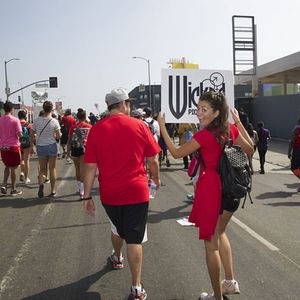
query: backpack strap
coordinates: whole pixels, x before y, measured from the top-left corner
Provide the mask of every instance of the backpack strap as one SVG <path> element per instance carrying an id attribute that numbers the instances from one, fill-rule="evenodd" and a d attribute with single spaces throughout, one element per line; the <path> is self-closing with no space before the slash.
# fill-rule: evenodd
<path id="1" fill-rule="evenodd" d="M 38 141 L 45 128 L 47 127 L 50 122 L 51 122 L 52 118 L 49 119 L 49 120 L 43 128 L 40 133 L 37 140 Z"/>

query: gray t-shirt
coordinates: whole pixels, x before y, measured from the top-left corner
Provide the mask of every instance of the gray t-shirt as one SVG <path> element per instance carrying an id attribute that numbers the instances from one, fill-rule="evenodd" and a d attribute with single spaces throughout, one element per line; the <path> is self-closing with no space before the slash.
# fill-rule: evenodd
<path id="1" fill-rule="evenodd" d="M 37 117 L 34 122 L 32 128 L 35 131 L 36 135 L 36 144 L 40 146 L 44 146 L 56 143 L 55 137 L 55 133 L 60 127 L 58 120 L 53 118 L 47 117 Z M 43 131 L 42 133 L 41 134 L 42 129 Z M 43 129 L 45 127 L 44 131 Z"/>

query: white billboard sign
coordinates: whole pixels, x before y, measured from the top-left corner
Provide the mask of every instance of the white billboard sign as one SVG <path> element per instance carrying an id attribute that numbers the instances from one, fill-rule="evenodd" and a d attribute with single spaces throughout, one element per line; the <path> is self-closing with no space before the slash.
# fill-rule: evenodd
<path id="1" fill-rule="evenodd" d="M 199 96 L 205 91 L 209 90 L 222 91 L 226 96 L 230 108 L 234 108 L 234 93 L 233 76 L 232 71 L 224 70 L 206 70 L 184 69 L 162 69 L 161 96 L 161 111 L 165 113 L 167 123 L 199 123 L 196 115 Z"/>

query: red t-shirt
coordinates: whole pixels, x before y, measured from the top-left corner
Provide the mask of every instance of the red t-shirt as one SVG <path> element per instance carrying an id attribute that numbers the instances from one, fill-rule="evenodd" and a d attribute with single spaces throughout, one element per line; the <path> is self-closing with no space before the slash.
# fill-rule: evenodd
<path id="1" fill-rule="evenodd" d="M 149 195 L 147 175 L 144 166 L 144 158 L 154 156 L 162 150 L 160 148 L 146 124 L 142 121 L 123 114 L 118 114 L 106 118 L 101 121 L 96 123 L 91 129 L 88 137 L 84 159 L 84 163 L 97 163 L 99 174 L 98 176 L 100 197 L 102 202 L 109 205 L 124 205 L 141 203 L 149 201 Z"/>
<path id="2" fill-rule="evenodd" d="M 70 128 L 69 133 L 69 140 L 71 139 L 75 128 L 79 128 L 80 133 L 83 138 L 83 146 L 85 146 L 89 132 L 92 127 L 92 125 L 88 123 L 84 122 L 78 122 L 80 123 L 75 124 Z"/>
<path id="3" fill-rule="evenodd" d="M 32 124 L 29 123 L 25 120 L 20 120 L 21 126 L 28 124 L 26 125 L 28 126 L 26 126 L 28 130 L 31 130 L 32 128 Z"/>
<path id="4" fill-rule="evenodd" d="M 70 115 L 66 115 L 68 116 L 63 116 L 62 119 L 62 125 L 66 127 L 64 128 L 66 128 L 68 133 L 69 133 L 71 127 L 73 127 L 76 123 L 76 121 L 74 117 Z"/>

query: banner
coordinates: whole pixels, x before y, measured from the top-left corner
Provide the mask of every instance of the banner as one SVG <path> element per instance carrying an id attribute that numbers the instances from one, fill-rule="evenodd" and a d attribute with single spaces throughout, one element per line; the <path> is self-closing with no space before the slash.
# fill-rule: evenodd
<path id="1" fill-rule="evenodd" d="M 224 70 L 206 70 L 184 69 L 162 69 L 161 100 L 161 111 L 165 113 L 167 123 L 198 123 L 197 112 L 197 106 L 200 95 L 204 92 L 212 89 L 216 91 L 222 91 L 226 96 L 230 108 L 234 108 L 234 93 L 233 76 L 232 71 Z"/>

